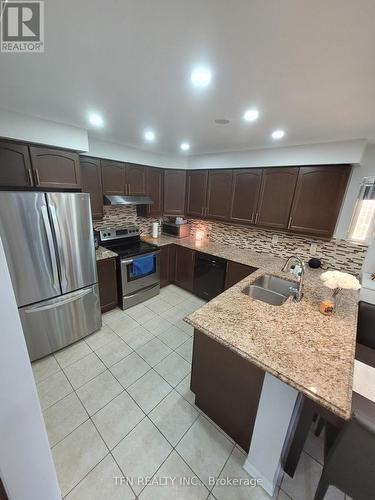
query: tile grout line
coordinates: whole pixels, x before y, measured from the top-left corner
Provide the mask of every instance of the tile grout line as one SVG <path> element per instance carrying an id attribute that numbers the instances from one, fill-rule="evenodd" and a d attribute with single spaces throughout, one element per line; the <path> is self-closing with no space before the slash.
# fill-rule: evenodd
<path id="1" fill-rule="evenodd" d="M 93 352 L 77 361 L 77 363 L 85 359 L 93 354 L 94 354 L 99 361 L 105 368 L 105 369 L 100 372 L 93 377 L 87 380 L 85 383 L 74 389 L 76 392 L 79 388 L 80 389 L 88 383 L 95 379 L 95 378 L 103 373 L 107 370 L 106 366 L 104 364 L 94 350 Z M 67 378 L 69 379 L 68 375 L 65 372 L 65 370 L 63 370 Z M 71 384 L 72 386 L 73 388 L 73 384 Z"/>
<path id="2" fill-rule="evenodd" d="M 149 415 L 156 408 L 174 391 L 179 394 L 174 386 L 171 391 L 151 410 L 145 415 L 150 421 L 158 430 L 167 441 L 172 447 L 172 450 L 153 475 L 152 478 L 156 475 L 158 471 L 166 461 L 174 450 L 178 455 L 184 462 L 191 471 L 199 478 L 203 485 L 208 491 L 207 499 L 211 495 L 215 485 L 213 485 L 211 489 L 208 488 L 200 477 L 191 467 L 178 452 L 177 447 L 184 437 L 189 431 L 201 416 L 210 424 L 224 436 L 232 445 L 231 450 L 223 466 L 219 472 L 217 477 L 221 477 L 220 476 L 232 454 L 237 444 L 231 440 L 222 429 L 219 428 L 215 425 L 198 409 L 198 415 L 180 438 L 176 444 L 177 445 L 172 445 L 168 439 L 159 428 L 155 422 L 153 422 Z M 176 350 L 179 346 L 175 349 L 172 349 L 172 352 L 176 352 L 182 359 L 184 359 Z M 168 344 L 167 344 L 161 339 L 157 335 L 156 337 L 161 341 L 171 348 Z M 157 364 L 161 363 L 167 357 L 172 353 L 170 353 Z M 190 402 L 183 398 L 188 404 L 194 408 L 194 406 L 190 404 Z M 181 344 L 182 345 L 191 339 L 187 339 L 186 341 Z M 147 485 L 140 491 L 142 492 L 147 486 Z M 179 383 L 186 378 L 184 377 Z M 175 324 L 174 326 L 178 328 Z M 179 396 L 183 397 L 182 395 Z"/>
<path id="3" fill-rule="evenodd" d="M 129 355 L 134 352 L 140 356 L 150 368 L 148 371 L 127 387 L 130 387 L 152 370 L 166 382 L 172 389 L 147 413 L 142 409 L 123 385 L 111 371 L 109 367 L 103 362 L 97 354 L 96 350 L 111 342 L 110 340 L 95 350 L 83 339 L 82 339 L 92 352 L 68 365 L 64 368 L 66 368 L 94 353 L 99 360 L 105 366 L 105 370 L 104 370 L 81 386 L 75 389 L 64 370 L 54 355 L 53 355 L 58 365 L 68 382 L 72 390 L 69 394 L 60 399 L 45 409 L 53 406 L 66 397 L 74 393 L 83 407 L 87 415 L 87 419 L 79 425 L 61 440 L 54 444 L 53 448 L 63 441 L 67 437 L 89 420 L 91 420 L 92 424 L 98 433 L 105 445 L 108 451 L 108 453 L 84 476 L 79 481 L 66 495 L 70 494 L 71 491 L 78 486 L 83 479 L 100 463 L 110 454 L 116 464 L 119 468 L 119 470 L 123 472 L 112 453 L 92 418 L 102 409 L 119 396 L 125 392 L 134 402 L 142 412 L 144 416 L 113 448 L 117 447 L 127 435 L 131 432 L 147 417 L 149 420 L 166 440 L 172 448 L 166 459 L 165 459 L 157 470 L 163 465 L 173 451 L 174 449 L 176 452 L 192 472 L 199 477 L 191 467 L 185 461 L 179 454 L 176 449 L 176 447 L 190 429 L 196 422 L 202 414 L 198 408 L 196 408 L 177 391 L 176 388 L 189 374 L 183 377 L 174 387 L 148 363 L 137 352 L 137 351 L 127 344 L 116 331 L 111 328 L 108 324 L 104 323 L 105 327 L 106 326 L 125 342 L 126 345 L 131 349 L 130 353 L 122 358 L 119 362 L 123 361 Z M 148 415 L 172 393 L 173 390 L 178 396 L 183 398 L 186 403 L 198 412 L 197 416 L 178 441 L 175 446 L 172 445 L 157 426 Z M 109 371 L 114 378 L 120 385 L 124 389 L 121 393 L 117 395 L 108 402 L 91 416 L 89 414 L 86 408 L 78 394 L 77 391 L 93 380 L 106 371 Z M 176 350 L 182 345 L 189 341 L 192 336 L 182 330 L 181 331 L 190 337 L 187 339 L 174 349 L 173 349 L 161 339 L 157 336 L 164 332 L 157 333 L 157 335 L 153 334 L 153 339 L 157 338 L 172 351 L 155 365 L 156 366 L 169 356 L 172 352 L 176 352 L 177 355 L 186 361 Z M 176 324 L 170 324 L 180 330 Z M 155 313 L 155 315 L 163 319 L 159 314 Z M 132 488 L 131 488 L 137 499 L 138 497 Z M 208 489 L 202 481 L 203 485 Z M 146 485 L 139 494 L 143 491 Z M 145 346 L 149 341 L 144 344 Z M 133 319 L 139 324 L 133 317 Z M 112 366 L 118 363 L 114 363 Z M 46 377 L 44 380 L 50 377 Z M 210 492 L 208 494 L 209 497 Z"/>
<path id="4" fill-rule="evenodd" d="M 57 403 L 61 401 L 66 397 L 74 392 L 84 408 L 88 416 L 88 419 L 92 419 L 93 416 L 115 399 L 121 394 L 125 391 L 137 405 L 146 416 L 153 411 L 173 390 L 187 402 L 187 403 L 198 411 L 198 418 L 201 412 L 198 408 L 196 408 L 177 391 L 176 388 L 189 374 L 189 373 L 180 380 L 174 388 L 162 375 L 161 375 L 143 358 L 142 358 L 145 362 L 151 368 L 128 386 L 126 388 L 115 375 L 111 372 L 110 367 L 108 367 L 103 363 L 107 370 L 104 370 L 81 386 L 76 389 L 72 385 L 63 368 L 60 369 L 64 374 L 68 381 L 72 389 L 72 392 L 57 401 L 52 405 L 47 408 L 49 408 L 53 406 Z M 124 389 L 121 393 L 115 396 L 102 407 L 90 416 L 83 402 L 77 393 L 77 391 L 93 380 L 97 377 L 102 374 L 108 370 L 111 374 L 121 386 Z M 142 409 L 127 390 L 129 388 L 137 382 L 144 376 L 151 371 L 152 370 L 164 380 L 171 388 L 167 395 L 166 395 L 147 413 Z M 82 360 L 93 353 L 100 359 L 94 350 L 85 342 L 92 351 L 93 352 L 66 366 L 70 366 L 75 363 Z M 133 349 L 127 344 L 132 351 L 121 360 L 117 362 L 119 363 L 123 361 L 127 357 L 134 352 L 142 357 L 137 351 Z M 64 437 L 64 438 L 54 445 L 55 446 L 59 443 L 78 428 L 81 424 L 79 426 Z M 156 366 L 169 356 L 171 353 L 170 353 L 155 365 Z M 115 333 L 119 336 L 110 326 L 106 325 Z M 179 353 L 177 353 L 180 357 L 186 361 Z M 114 366 L 118 363 L 115 363 L 110 366 Z M 182 345 L 190 339 L 187 339 Z M 104 344 L 105 345 L 111 342 L 110 341 Z M 60 367 L 62 366 L 56 360 Z M 145 345 L 149 342 L 147 342 L 142 345 Z M 164 343 L 160 338 L 159 340 Z M 172 349 L 172 352 L 176 351 Z M 153 337 L 156 338 L 157 336 Z"/>
<path id="5" fill-rule="evenodd" d="M 161 363 L 174 352 L 183 359 L 188 362 L 177 350 L 180 347 L 191 340 L 192 336 L 178 327 L 175 322 L 170 324 L 190 337 L 175 348 L 171 348 L 164 340 L 158 337 L 167 330 L 165 330 L 155 335 L 146 328 L 134 318 L 129 315 L 138 325 L 143 327 L 147 331 L 153 335 L 152 339 L 134 349 L 114 330 L 107 323 L 103 324 L 118 336 L 131 350 L 131 352 L 115 363 L 108 367 L 101 359 L 95 351 L 115 340 L 111 340 L 94 350 L 84 339 L 82 339 L 90 349 L 103 364 L 106 368 L 97 375 L 86 382 L 81 386 L 75 389 L 72 385 L 64 370 L 53 354 L 56 361 L 72 389 L 72 392 L 47 407 L 44 411 L 52 407 L 74 392 L 83 407 L 88 418 L 79 425 L 51 448 L 52 449 L 60 443 L 73 432 L 89 420 L 91 420 L 94 427 L 107 448 L 108 453 L 84 476 L 80 480 L 66 495 L 70 494 L 87 476 L 91 471 L 110 455 L 121 472 L 123 472 L 112 453 L 113 450 L 147 417 L 165 439 L 172 448 L 170 452 L 155 472 L 152 477 L 154 477 L 170 456 L 175 451 L 189 469 L 197 476 L 208 491 L 207 499 L 212 493 L 215 486 L 214 484 L 210 490 L 191 467 L 177 451 L 177 447 L 185 436 L 197 421 L 201 415 L 217 430 L 225 437 L 232 442 L 232 440 L 203 413 L 182 395 L 177 390 L 178 385 L 190 374 L 185 375 L 174 387 L 158 373 L 155 367 Z M 124 393 L 125 392 L 142 412 L 144 416 L 141 419 L 111 450 L 105 441 L 102 435 L 96 426 L 92 418 L 101 410 L 111 403 L 115 399 Z M 173 391 L 181 397 L 193 408 L 198 412 L 197 416 L 185 431 L 176 444 L 172 445 L 168 439 L 149 416 Z M 104 373 L 108 370 L 114 378 L 124 390 L 119 394 L 115 396 L 102 407 L 90 416 L 85 406 L 76 392 L 98 376 Z M 146 413 L 138 404 L 127 390 L 147 374 L 152 370 L 164 380 L 172 389 L 151 409 Z M 111 371 L 110 368 L 121 362 L 134 352 L 143 359 L 150 369 L 126 388 Z M 152 366 L 135 350 L 145 345 L 155 338 L 159 340 L 169 348 L 171 352 L 161 359 L 156 365 Z M 236 446 L 235 442 L 230 453 L 218 475 L 219 477 L 229 460 Z M 137 496 L 131 486 L 130 488 L 136 498 L 141 494 L 148 485 L 145 485 Z M 322 464 L 305 450 L 303 450 L 309 457 L 322 466 Z M 70 364 L 65 367 L 65 368 L 87 357 L 88 354 Z M 167 320 L 158 313 L 150 309 L 157 317 Z M 38 382 L 42 382 L 58 372 L 56 372 Z M 289 498 L 289 496 L 280 486 L 279 491 L 282 490 Z"/>

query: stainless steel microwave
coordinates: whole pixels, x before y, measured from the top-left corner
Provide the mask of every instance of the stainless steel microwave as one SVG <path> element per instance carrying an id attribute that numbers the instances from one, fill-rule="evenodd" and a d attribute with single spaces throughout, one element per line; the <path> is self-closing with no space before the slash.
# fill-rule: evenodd
<path id="1" fill-rule="evenodd" d="M 162 225 L 162 233 L 169 236 L 173 236 L 177 238 L 182 238 L 189 237 L 190 233 L 190 225 L 188 224 L 177 224 L 169 222 L 163 222 Z"/>

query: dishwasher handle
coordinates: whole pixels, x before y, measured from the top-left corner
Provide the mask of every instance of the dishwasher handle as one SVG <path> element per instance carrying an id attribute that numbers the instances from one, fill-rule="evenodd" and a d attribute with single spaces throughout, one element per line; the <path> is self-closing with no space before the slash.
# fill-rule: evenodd
<path id="1" fill-rule="evenodd" d="M 226 261 L 219 258 L 219 259 L 214 258 L 208 255 L 202 254 L 203 253 L 198 253 L 196 261 L 197 261 L 198 264 L 199 261 L 203 261 L 207 262 L 216 267 L 225 267 L 226 265 Z"/>

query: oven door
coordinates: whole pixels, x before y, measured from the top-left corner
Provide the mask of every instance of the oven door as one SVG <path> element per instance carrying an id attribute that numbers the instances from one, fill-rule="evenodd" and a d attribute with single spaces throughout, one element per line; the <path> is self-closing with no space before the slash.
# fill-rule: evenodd
<path id="1" fill-rule="evenodd" d="M 123 296 L 128 295 L 160 283 L 160 269 L 159 265 L 160 255 L 160 251 L 140 255 L 127 259 L 121 259 L 121 272 L 122 290 Z M 152 261 L 149 266 L 145 266 L 144 273 L 140 267 L 142 266 L 137 266 L 137 259 L 143 259 L 148 256 Z"/>

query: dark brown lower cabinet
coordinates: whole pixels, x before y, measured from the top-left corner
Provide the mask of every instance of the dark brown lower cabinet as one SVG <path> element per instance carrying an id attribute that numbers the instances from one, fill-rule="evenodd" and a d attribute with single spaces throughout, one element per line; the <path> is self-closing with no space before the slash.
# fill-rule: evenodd
<path id="1" fill-rule="evenodd" d="M 191 292 L 193 291 L 194 269 L 195 255 L 195 251 L 185 247 L 180 246 L 176 246 L 175 267 L 175 283 L 182 288 Z"/>
<path id="2" fill-rule="evenodd" d="M 264 371 L 254 365 L 228 348 L 195 329 L 194 338 L 191 380 L 191 390 L 196 395 L 195 404 L 222 429 L 238 443 L 245 451 L 249 450 L 264 378 Z"/>
<path id="3" fill-rule="evenodd" d="M 225 284 L 224 289 L 226 290 L 246 277 L 257 270 L 257 268 L 230 261 L 227 261 Z"/>
<path id="4" fill-rule="evenodd" d="M 99 287 L 100 299 L 101 311 L 103 313 L 117 307 L 118 303 L 117 282 L 116 262 L 116 258 L 109 258 L 97 262 L 97 267 Z"/>
<path id="5" fill-rule="evenodd" d="M 174 282 L 175 278 L 175 260 L 176 246 L 172 244 L 160 247 L 160 286 L 163 287 L 169 284 Z"/>

